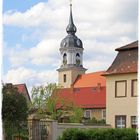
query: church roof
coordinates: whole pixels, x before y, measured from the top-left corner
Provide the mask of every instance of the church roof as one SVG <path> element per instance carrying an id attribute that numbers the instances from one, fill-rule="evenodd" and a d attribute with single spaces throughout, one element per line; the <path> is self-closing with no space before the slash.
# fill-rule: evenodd
<path id="1" fill-rule="evenodd" d="M 106 106 L 106 92 L 105 77 L 101 76 L 104 72 L 96 72 L 94 73 L 84 74 L 78 77 L 73 86 L 73 88 L 67 88 L 61 89 L 59 94 L 59 98 L 69 102 L 70 101 L 74 103 L 76 105 L 83 108 L 105 108 Z"/>
<path id="2" fill-rule="evenodd" d="M 69 23 L 66 29 L 67 33 L 70 34 L 75 34 L 77 30 L 76 26 L 74 25 L 72 13 L 72 4 L 70 4 L 70 12 Z"/>
<path id="3" fill-rule="evenodd" d="M 138 70 L 138 41 L 134 41 L 136 42 L 133 42 L 129 44 L 116 49 L 116 51 L 120 51 L 119 52 L 116 57 L 112 64 L 108 69 L 105 74 L 105 75 L 120 74 L 132 73 L 136 73 Z"/>
<path id="4" fill-rule="evenodd" d="M 65 88 L 60 91 L 59 95 L 59 99 L 64 99 L 67 103 L 67 101 L 70 102 L 70 101 L 76 105 L 83 108 L 105 108 L 106 106 L 106 87 L 101 87 L 100 91 L 98 91 L 96 87 L 86 87 L 82 88 L 72 88 L 74 89 L 69 88 Z"/>
<path id="5" fill-rule="evenodd" d="M 66 30 L 68 34 L 61 42 L 60 47 L 63 48 L 72 47 L 83 48 L 83 46 L 82 42 L 75 34 L 77 30 L 76 26 L 74 25 L 72 13 L 72 4 L 70 4 L 70 12 L 69 23 L 66 29 Z"/>

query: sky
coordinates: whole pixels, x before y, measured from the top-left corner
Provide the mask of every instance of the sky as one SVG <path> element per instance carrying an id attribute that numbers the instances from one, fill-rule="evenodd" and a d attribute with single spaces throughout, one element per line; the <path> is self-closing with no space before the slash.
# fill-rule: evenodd
<path id="1" fill-rule="evenodd" d="M 26 83 L 27 87 L 30 93 L 32 87 L 35 86 L 58 81 L 58 74 L 56 70 L 60 67 L 60 54 L 59 50 L 62 39 L 67 35 L 66 30 L 66 26 L 68 25 L 69 17 L 69 0 L 26 0 L 22 3 L 18 0 L 3 0 L 3 54 L 2 81 L 5 83 L 11 83 L 15 84 Z M 77 28 L 77 32 L 76 35 L 82 40 L 84 49 L 84 59 L 83 63 L 84 67 L 88 69 L 87 73 L 105 70 L 110 66 L 117 54 L 114 48 L 117 48 L 132 42 L 138 39 L 138 0 L 105 0 L 73 0 L 73 14 L 74 22 Z"/>

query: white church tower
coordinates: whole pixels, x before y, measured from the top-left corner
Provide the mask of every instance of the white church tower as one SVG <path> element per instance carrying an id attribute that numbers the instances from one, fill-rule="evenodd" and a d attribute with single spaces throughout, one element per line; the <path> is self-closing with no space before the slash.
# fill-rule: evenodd
<path id="1" fill-rule="evenodd" d="M 86 70 L 83 66 L 83 50 L 84 50 L 82 42 L 75 34 L 77 30 L 75 25 L 74 25 L 72 13 L 72 4 L 70 4 L 70 12 L 69 23 L 66 29 L 66 30 L 68 34 L 62 41 L 60 45 L 61 62 L 61 65 L 59 69 L 57 69 L 59 77 L 59 84 L 64 88 L 70 88 L 72 86 L 76 79 L 78 75 L 84 74 Z"/>

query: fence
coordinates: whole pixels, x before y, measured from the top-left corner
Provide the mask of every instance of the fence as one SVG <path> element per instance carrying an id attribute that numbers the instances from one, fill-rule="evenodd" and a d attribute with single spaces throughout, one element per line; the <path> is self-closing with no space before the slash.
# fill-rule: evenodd
<path id="1" fill-rule="evenodd" d="M 3 134 L 4 140 L 28 140 L 28 133 L 29 135 L 28 131 L 27 122 L 21 122 L 17 123 L 13 122 L 4 122 L 3 125 L 3 130 L 4 136 Z"/>
<path id="2" fill-rule="evenodd" d="M 70 124 L 72 123 L 58 123 L 57 121 L 51 120 L 39 120 L 34 118 L 29 121 L 29 140 L 57 140 L 58 137 L 62 135 L 63 131 L 68 128 L 74 128 L 85 129 L 102 128 L 110 128 L 110 126 L 108 125 L 97 126 L 93 125 L 87 125 L 76 123 Z"/>
<path id="3" fill-rule="evenodd" d="M 47 122 L 45 121 L 32 120 L 32 121 L 25 122 L 21 122 L 16 124 L 11 122 L 7 122 L 3 123 L 3 134 L 4 132 L 3 139 L 6 140 L 47 140 L 48 133 L 47 128 Z"/>
<path id="4" fill-rule="evenodd" d="M 78 128 L 82 129 L 95 128 L 110 128 L 110 126 L 102 125 L 104 126 L 97 126 L 93 125 L 91 126 L 82 124 L 78 124 L 74 123 L 75 124 L 65 123 L 61 123 L 61 124 L 56 121 L 52 120 L 40 120 L 36 118 L 33 117 L 28 119 L 28 122 L 20 122 L 18 125 L 13 123 L 4 123 L 3 129 L 4 131 L 4 140 L 57 140 L 58 137 L 62 135 L 63 131 L 68 128 Z"/>
<path id="5" fill-rule="evenodd" d="M 45 121 L 31 120 L 32 121 L 28 121 L 28 125 L 29 135 L 29 140 L 47 140 L 48 133 L 47 126 L 47 122 Z"/>

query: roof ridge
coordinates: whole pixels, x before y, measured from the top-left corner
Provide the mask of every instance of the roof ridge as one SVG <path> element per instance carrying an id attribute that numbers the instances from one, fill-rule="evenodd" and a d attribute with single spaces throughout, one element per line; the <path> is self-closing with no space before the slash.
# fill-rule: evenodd
<path id="1" fill-rule="evenodd" d="M 127 44 L 115 49 L 115 51 L 120 51 L 125 50 L 138 48 L 138 40 L 134 41 L 130 43 Z"/>

